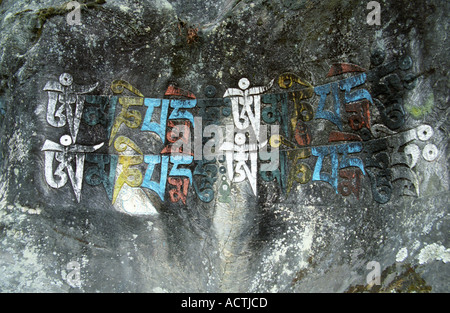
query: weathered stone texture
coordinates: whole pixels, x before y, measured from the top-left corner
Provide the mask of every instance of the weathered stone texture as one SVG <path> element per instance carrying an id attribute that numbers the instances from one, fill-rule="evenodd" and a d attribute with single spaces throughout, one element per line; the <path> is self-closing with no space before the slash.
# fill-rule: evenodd
<path id="1" fill-rule="evenodd" d="M 410 1 L 381 1 L 381 25 L 368 25 L 366 1 L 274 0 L 210 1 L 154 0 L 81 1 L 81 25 L 68 25 L 64 1 L 44 0 L 2 0 L 0 4 L 0 120 L 1 132 L 0 213 L 0 292 L 318 292 L 448 292 L 450 271 L 448 143 L 449 121 L 449 2 L 444 0 Z M 43 143 L 48 139 L 57 142 L 67 129 L 51 127 L 46 120 L 48 95 L 44 88 L 49 81 L 58 81 L 61 74 L 70 73 L 77 86 L 98 85 L 90 95 L 112 96 L 111 83 L 116 80 L 126 80 L 147 98 L 162 98 L 170 84 L 194 93 L 198 99 L 207 99 L 206 86 L 214 86 L 213 98 L 221 98 L 228 88 L 237 88 L 241 78 L 248 78 L 252 87 L 273 85 L 267 94 L 287 92 L 277 83 L 281 73 L 293 73 L 312 86 L 320 86 L 359 74 L 352 73 L 326 78 L 331 66 L 337 63 L 351 63 L 366 69 L 367 79 L 362 87 L 369 91 L 375 101 L 370 106 L 371 125 L 391 125 L 387 134 L 397 133 L 398 138 L 370 145 L 374 138 L 368 131 L 353 132 L 345 119 L 344 130 L 362 136 L 364 145 L 376 150 L 360 152 L 359 158 L 371 157 L 381 150 L 404 153 L 406 133 L 423 125 L 430 125 L 434 134 L 426 143 L 416 139 L 420 154 L 413 168 L 411 159 L 403 160 L 399 170 L 390 171 L 392 194 L 387 202 L 375 198 L 371 184 L 387 167 L 371 168 L 362 176 L 359 199 L 353 194 L 344 196 L 324 181 L 311 181 L 306 184 L 293 183 L 289 194 L 275 183 L 258 178 L 256 197 L 247 182 L 232 184 L 231 203 L 218 202 L 218 192 L 211 203 L 201 202 L 191 184 L 186 204 L 160 200 L 155 193 L 136 188 L 126 197 L 124 192 L 113 206 L 102 186 L 92 187 L 84 182 L 79 203 L 70 182 L 60 189 L 51 188 L 45 179 Z M 147 136 L 137 130 L 121 128 L 119 135 L 130 136 L 145 152 L 159 153 L 163 147 L 156 136 Z M 327 119 L 314 119 L 310 124 L 313 143 L 328 142 L 329 134 L 339 129 Z M 99 125 L 91 127 L 82 119 L 77 143 L 90 146 L 106 140 Z M 371 260 L 381 264 L 381 286 L 367 286 L 366 277 L 372 270 L 365 267 Z M 74 260 L 80 264 L 81 286 L 70 286 L 67 280 L 71 272 L 66 265 Z M 400 121 L 390 121 L 383 105 L 400 102 L 404 113 Z M 429 142 L 437 148 L 437 157 L 428 162 L 421 154 Z M 309 103 L 317 116 L 320 98 L 316 93 Z M 116 150 L 106 143 L 98 152 L 109 156 Z M 233 120 L 220 114 L 215 117 L 223 126 Z M 331 172 L 332 162 L 325 157 L 323 172 Z M 287 123 L 294 115 L 293 102 L 289 102 Z M 307 162 L 313 171 L 318 158 L 312 155 Z M 289 159 L 286 180 L 295 164 Z M 136 108 L 145 117 L 147 106 Z M 327 110 L 333 106 L 330 95 L 326 103 Z M 194 116 L 200 115 L 200 109 L 193 109 Z M 347 114 L 343 104 L 340 113 Z M 390 153 L 391 166 L 395 157 Z"/>

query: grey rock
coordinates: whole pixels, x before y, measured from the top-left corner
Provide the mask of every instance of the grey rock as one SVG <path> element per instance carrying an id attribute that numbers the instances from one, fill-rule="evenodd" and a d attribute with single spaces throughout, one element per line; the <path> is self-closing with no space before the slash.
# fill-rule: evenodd
<path id="1" fill-rule="evenodd" d="M 381 25 L 368 25 L 366 3 L 359 1 L 222 0 L 218 1 L 145 0 L 81 1 L 81 25 L 68 25 L 67 17 L 71 12 L 60 1 L 2 0 L 0 4 L 0 150 L 0 292 L 449 292 L 449 256 L 448 93 L 449 44 L 448 39 L 449 2 L 436 0 L 416 1 L 381 1 Z M 241 78 L 247 77 L 252 87 L 273 85 L 267 93 L 286 94 L 277 81 L 281 74 L 290 72 L 316 87 L 361 74 L 353 72 L 327 78 L 331 66 L 338 63 L 351 63 L 366 69 L 367 79 L 361 89 L 366 89 L 376 101 L 370 105 L 371 129 L 354 130 L 348 125 L 343 88 L 340 95 L 343 132 L 360 135 L 364 149 L 357 154 L 365 166 L 358 198 L 355 192 L 345 196 L 329 183 L 313 180 L 301 185 L 295 179 L 295 160 L 287 158 L 286 179 L 293 183 L 289 193 L 275 181 L 268 182 L 258 175 L 256 196 L 248 180 L 230 184 L 230 202 L 219 201 L 223 172 L 218 172 L 214 186 L 214 200 L 203 202 L 191 183 L 186 203 L 169 201 L 168 182 L 164 202 L 152 190 L 124 185 L 114 206 L 102 183 L 92 187 L 84 179 L 79 202 L 70 181 L 60 188 L 51 188 L 46 180 L 44 144 L 48 139 L 58 144 L 61 137 L 70 134 L 67 127 L 52 127 L 47 120 L 48 92 L 43 90 L 48 82 L 58 82 L 62 73 L 72 74 L 74 86 L 97 86 L 89 95 L 114 96 L 111 85 L 114 80 L 126 80 L 147 98 L 163 99 L 169 85 L 194 93 L 198 100 L 210 99 L 214 105 L 227 105 L 221 98 L 228 88 L 237 88 Z M 76 144 L 90 146 L 105 142 L 95 153 L 108 156 L 118 154 L 105 132 L 106 128 L 83 112 Z M 142 149 L 144 155 L 157 154 L 165 147 L 155 134 L 121 126 L 116 136 L 128 136 Z M 339 129 L 329 120 L 316 118 L 305 122 L 309 127 L 313 145 L 329 145 L 330 133 Z M 202 112 L 198 106 L 192 110 L 194 116 L 210 114 L 210 119 L 222 125 L 233 123 L 230 107 Z M 374 270 L 366 265 L 372 261 L 380 263 L 380 285 L 368 285 L 366 277 Z M 424 142 L 415 131 L 422 125 L 431 125 L 432 136 Z M 305 100 L 317 116 L 320 98 L 317 94 Z M 298 113 L 291 99 L 285 119 L 291 130 L 291 119 Z M 331 173 L 333 164 L 330 157 L 324 157 L 322 173 Z M 314 172 L 319 157 L 311 156 L 303 161 Z M 144 118 L 148 108 L 142 105 L 133 107 Z M 85 179 L 92 162 L 86 161 L 83 174 Z M 333 110 L 330 96 L 325 103 L 326 110 Z M 147 163 L 142 162 L 138 167 L 145 176 Z M 217 172 L 227 164 L 216 160 Z M 297 147 L 292 128 L 289 140 Z M 115 114 L 119 114 L 121 106 L 117 104 Z M 284 142 L 280 150 L 289 149 Z M 138 95 L 123 91 L 125 96 Z M 188 168 L 195 171 L 195 162 Z"/>

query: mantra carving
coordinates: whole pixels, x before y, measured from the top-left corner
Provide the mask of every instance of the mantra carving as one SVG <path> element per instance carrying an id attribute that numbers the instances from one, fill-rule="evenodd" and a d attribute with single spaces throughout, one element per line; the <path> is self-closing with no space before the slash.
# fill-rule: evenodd
<path id="1" fill-rule="evenodd" d="M 187 205 L 191 191 L 200 201 L 208 203 L 214 200 L 224 203 L 230 203 L 232 187 L 246 182 L 252 194 L 258 196 L 258 178 L 262 183 L 278 185 L 280 192 L 287 197 L 303 185 L 313 183 L 322 188 L 328 186 L 331 192 L 362 201 L 363 186 L 368 186 L 373 201 L 383 204 L 390 201 L 396 184 L 400 185 L 402 195 L 419 196 L 419 182 L 414 169 L 421 160 L 428 162 L 436 160 L 439 150 L 431 141 L 435 130 L 430 125 L 420 125 L 404 131 L 405 115 L 402 105 L 402 90 L 411 88 L 412 78 L 406 74 L 403 83 L 396 72 L 411 69 L 410 57 L 383 65 L 383 56 L 373 55 L 373 69 L 368 71 L 356 65 L 343 63 L 333 65 L 327 75 L 330 82 L 316 87 L 292 73 L 283 74 L 265 86 L 253 86 L 247 78 L 240 79 L 237 87 L 227 88 L 222 97 L 216 97 L 217 91 L 213 85 L 204 89 L 204 98 L 197 98 L 192 92 L 170 85 L 163 99 L 147 98 L 138 90 L 122 79 L 111 83 L 112 96 L 89 95 L 99 85 L 78 86 L 73 83 L 73 77 L 66 73 L 61 75 L 58 82 L 48 82 L 43 89 L 48 95 L 46 120 L 50 126 L 66 130 L 57 142 L 47 139 L 42 147 L 45 157 L 44 173 L 47 184 L 52 188 L 60 189 L 70 181 L 76 200 L 81 202 L 83 183 L 93 187 L 102 186 L 113 205 L 124 187 L 139 188 L 161 200 Z M 78 139 L 81 126 L 85 132 L 94 132 L 100 141 L 82 145 Z M 382 123 L 374 124 L 371 117 L 376 111 Z M 367 87 L 368 81 L 372 82 L 371 93 Z"/>

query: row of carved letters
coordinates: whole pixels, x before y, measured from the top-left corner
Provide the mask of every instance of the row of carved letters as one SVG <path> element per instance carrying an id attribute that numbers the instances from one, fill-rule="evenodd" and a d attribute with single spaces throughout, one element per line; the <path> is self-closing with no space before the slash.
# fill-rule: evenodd
<path id="1" fill-rule="evenodd" d="M 134 187 L 143 187 L 154 191 L 164 201 L 166 183 L 176 188 L 169 190 L 170 201 L 186 203 L 189 184 L 193 184 L 199 198 L 206 203 L 212 201 L 215 192 L 213 186 L 217 179 L 217 168 L 215 159 L 206 159 L 194 148 L 194 156 L 181 147 L 190 147 L 190 129 L 192 124 L 195 133 L 201 126 L 196 127 L 196 120 L 189 110 L 197 106 L 204 108 L 211 104 L 219 106 L 231 104 L 219 99 L 195 100 L 145 99 L 140 92 L 124 81 L 115 81 L 112 86 L 113 92 L 119 95 L 125 88 L 139 97 L 124 97 L 80 96 L 96 87 L 90 86 L 74 91 L 71 84 L 64 81 L 63 73 L 59 84 L 47 84 L 45 89 L 50 94 L 46 120 L 54 127 L 62 127 L 69 121 L 70 138 L 61 138 L 61 144 L 57 147 L 48 141 L 42 150 L 46 152 L 46 179 L 50 186 L 60 189 L 67 181 L 67 175 L 62 171 L 66 168 L 78 201 L 80 200 L 84 161 L 98 165 L 86 169 L 85 181 L 90 185 L 104 185 L 110 199 L 114 202 L 124 184 Z M 384 145 L 356 142 L 311 147 L 311 134 L 306 123 L 314 119 L 314 112 L 310 104 L 301 101 L 312 97 L 314 92 L 320 97 L 315 119 L 326 119 L 336 125 L 340 132 L 331 133 L 329 142 L 360 140 L 358 135 L 343 133 L 338 92 L 344 90 L 346 111 L 353 114 L 349 117 L 349 125 L 354 130 L 371 129 L 369 105 L 374 103 L 368 91 L 361 88 L 351 93 L 351 89 L 364 84 L 367 75 L 362 74 L 329 84 L 315 87 L 301 81 L 294 74 L 286 74 L 279 77 L 279 86 L 287 90 L 295 82 L 307 88 L 302 90 L 279 94 L 264 94 L 270 87 L 256 87 L 248 89 L 248 81 L 240 81 L 239 88 L 229 88 L 224 96 L 230 96 L 234 123 L 238 131 L 248 130 L 250 126 L 256 134 L 261 135 L 260 118 L 267 124 L 280 123 L 282 134 L 270 137 L 271 153 L 260 153 L 259 160 L 271 162 L 274 153 L 279 155 L 279 169 L 268 171 L 260 170 L 260 175 L 264 181 L 277 180 L 282 188 L 290 192 L 294 183 L 304 184 L 311 180 L 327 182 L 338 192 L 346 196 L 353 192 L 359 198 L 361 176 L 367 173 L 371 181 L 374 200 L 382 203 L 389 202 L 391 174 L 385 166 L 383 149 L 375 151 L 372 147 Z M 231 146 L 226 154 L 227 166 L 220 166 L 220 174 L 228 173 L 230 181 L 238 182 L 247 176 L 256 195 L 256 151 L 250 151 L 249 146 L 243 151 L 236 148 L 245 144 L 245 139 L 237 137 L 226 142 Z M 92 154 L 102 145 L 86 148 L 75 144 L 81 118 L 89 125 L 103 124 L 109 135 L 109 145 L 113 144 L 118 153 L 131 149 L 134 155 L 108 155 Z M 161 151 L 161 155 L 144 155 L 139 147 L 129 138 L 122 136 L 115 138 L 122 123 L 131 128 L 137 128 L 142 124 L 141 130 L 156 133 L 164 144 L 166 137 L 170 143 Z M 294 102 L 295 110 L 291 122 L 296 143 L 290 142 L 287 108 L 289 100 Z M 219 201 L 229 201 L 229 184 L 224 174 L 219 189 Z M 329 156 L 331 160 L 331 174 L 322 172 L 323 160 Z M 318 157 L 313 173 L 308 164 L 301 161 L 312 156 Z M 349 158 L 348 154 L 367 152 L 374 150 L 364 161 L 357 157 Z M 325 110 L 325 100 L 331 92 L 334 103 L 332 111 Z M 147 106 L 147 111 L 143 120 L 139 110 L 130 110 L 130 106 Z M 157 164 L 161 169 L 159 182 L 151 181 Z M 144 162 L 148 164 L 145 176 L 135 167 Z M 160 109 L 159 123 L 152 121 L 156 107 Z M 293 167 L 286 178 L 286 163 L 289 158 Z M 53 175 L 53 157 L 61 163 Z M 117 101 L 123 108 L 114 120 Z M 189 166 L 196 159 L 195 171 L 178 166 Z M 86 108 L 83 112 L 84 101 L 98 106 Z M 76 173 L 70 167 L 75 153 Z M 69 103 L 77 103 L 74 115 Z M 174 120 L 185 120 L 184 124 L 175 124 Z M 116 179 L 116 169 L 119 164 L 121 169 Z M 290 151 L 278 151 L 281 145 Z M 261 136 L 256 136 L 261 148 Z M 54 181 L 54 175 L 59 176 L 59 182 Z M 247 160 L 252 163 L 250 168 L 245 164 Z M 57 101 L 64 103 L 57 109 Z M 266 105 L 261 113 L 261 102 Z M 172 129 L 165 134 L 166 126 Z M 70 98 L 70 93 L 76 93 L 75 97 Z M 105 170 L 109 163 L 109 175 Z M 177 145 L 177 141 L 182 141 L 182 146 Z M 194 176 L 201 177 L 199 183 Z M 238 152 L 246 152 L 243 157 Z M 373 157 L 377 153 L 383 157 Z M 173 166 L 169 172 L 169 163 Z M 340 162 L 337 155 L 342 155 Z M 375 158 L 377 162 L 369 163 Z M 232 174 L 240 172 L 236 177 Z M 169 106 L 172 110 L 169 115 Z"/>

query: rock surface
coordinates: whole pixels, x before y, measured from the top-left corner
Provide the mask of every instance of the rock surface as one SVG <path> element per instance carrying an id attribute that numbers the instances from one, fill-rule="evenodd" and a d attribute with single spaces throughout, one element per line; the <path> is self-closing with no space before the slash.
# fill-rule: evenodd
<path id="1" fill-rule="evenodd" d="M 381 1 L 381 25 L 367 24 L 368 4 L 360 1 L 278 0 L 225 0 L 209 1 L 153 0 L 81 1 L 80 25 L 71 25 L 68 16 L 73 13 L 61 0 L 0 0 L 0 116 L 1 138 L 0 211 L 0 292 L 436 292 L 449 292 L 449 179 L 448 170 L 449 94 L 449 2 L 444 0 L 408 1 Z M 230 182 L 225 161 L 219 158 L 210 166 L 194 161 L 189 167 L 193 176 L 189 185 L 182 177 L 168 182 L 162 200 L 154 190 L 129 183 L 138 176 L 121 176 L 126 158 L 142 149 L 137 166 L 145 183 L 150 159 L 143 156 L 156 155 L 163 161 L 161 136 L 141 130 L 150 107 L 146 99 L 177 99 L 165 93 L 171 85 L 181 99 L 199 99 L 191 115 L 203 117 L 203 128 L 208 124 L 233 125 L 230 103 L 222 99 L 229 88 L 237 88 L 245 76 L 252 87 L 268 87 L 261 95 L 262 121 L 276 120 L 285 139 L 280 146 L 280 179 L 265 179 L 258 171 L 256 195 L 250 180 Z M 52 187 L 45 169 L 57 172 L 58 156 L 48 168 L 46 141 L 59 143 L 61 137 L 75 144 L 89 146 L 105 143 L 97 151 L 67 162 L 74 168 L 84 162 L 81 174 L 62 168 L 67 183 Z M 86 102 L 80 119 L 64 116 L 64 125 L 56 127 L 49 122 L 49 101 L 59 86 L 73 86 Z M 135 128 L 121 124 L 114 138 L 110 133 L 126 103 L 142 117 Z M 108 172 L 117 174 L 109 185 L 91 173 L 94 155 L 108 157 Z M 351 94 L 345 92 L 344 80 L 361 92 L 353 96 L 370 98 L 369 109 L 352 105 Z M 214 178 L 211 200 L 200 199 L 203 177 Z M 311 90 L 314 85 L 314 94 L 301 101 L 287 93 L 293 90 Z M 269 111 L 272 94 L 286 96 L 286 113 L 279 97 L 276 111 Z M 129 138 L 139 147 L 124 149 L 112 142 L 118 138 Z M 118 92 L 111 85 L 124 86 L 124 80 L 138 90 Z M 220 104 L 219 109 L 201 110 L 200 103 Z M 113 95 L 133 97 L 113 105 Z M 170 192 L 178 182 L 189 191 Z M 109 170 L 114 159 L 120 163 L 115 171 Z M 128 181 L 116 190 L 118 177 Z M 338 146 L 344 132 L 346 145 Z M 83 183 L 77 196 L 75 185 Z M 290 90 L 283 85 L 295 82 Z M 310 154 L 302 160 L 301 151 Z M 230 193 L 222 192 L 228 183 Z M 357 85 L 352 77 L 362 80 Z M 331 67 L 336 75 L 328 75 Z M 61 123 L 61 117 L 51 123 Z"/>

